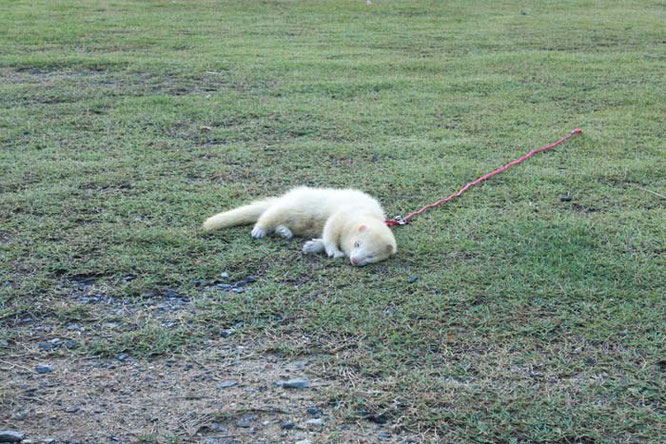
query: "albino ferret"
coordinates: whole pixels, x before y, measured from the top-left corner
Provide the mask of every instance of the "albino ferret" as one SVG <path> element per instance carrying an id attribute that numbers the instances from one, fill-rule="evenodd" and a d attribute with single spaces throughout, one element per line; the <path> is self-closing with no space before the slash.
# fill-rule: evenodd
<path id="1" fill-rule="evenodd" d="M 255 238 L 261 238 L 273 232 L 287 239 L 297 236 L 313 238 L 302 246 L 305 253 L 318 253 L 325 251 L 328 256 L 334 258 L 349 257 L 351 264 L 355 266 L 362 266 L 387 259 L 397 251 L 396 241 L 392 232 L 385 224 L 385 215 L 381 206 L 375 199 L 360 191 L 351 189 L 331 189 L 298 187 L 279 197 L 266 198 L 235 209 L 217 214 L 207 219 L 202 228 L 207 231 L 239 225 L 255 224 L 250 235 Z"/>

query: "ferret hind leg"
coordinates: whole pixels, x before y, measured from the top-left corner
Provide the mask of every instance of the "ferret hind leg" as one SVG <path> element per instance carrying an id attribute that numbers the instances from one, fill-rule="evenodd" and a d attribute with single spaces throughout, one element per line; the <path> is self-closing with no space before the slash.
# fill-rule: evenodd
<path id="1" fill-rule="evenodd" d="M 277 234 L 285 239 L 290 239 L 294 236 L 292 232 L 287 226 L 283 225 L 278 225 L 275 230 L 276 234 Z"/>
<path id="2" fill-rule="evenodd" d="M 293 235 L 290 229 L 283 224 L 288 220 L 289 214 L 289 210 L 278 205 L 273 205 L 262 214 L 258 219 L 251 233 L 253 238 L 262 238 L 271 233 L 276 231 L 281 237 L 289 238 Z"/>

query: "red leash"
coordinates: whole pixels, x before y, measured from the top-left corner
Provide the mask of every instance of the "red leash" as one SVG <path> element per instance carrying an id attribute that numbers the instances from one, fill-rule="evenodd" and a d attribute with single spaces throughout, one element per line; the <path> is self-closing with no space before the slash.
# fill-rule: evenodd
<path id="1" fill-rule="evenodd" d="M 581 129 L 574 129 L 570 134 L 551 144 L 541 148 L 533 150 L 521 157 L 511 162 L 496 170 L 485 175 L 466 185 L 456 193 L 435 202 L 405 216 L 399 216 L 394 219 L 386 219 L 385 224 L 390 227 L 395 226 L 406 225 L 414 216 L 422 213 L 429 209 L 451 201 L 461 195 L 470 188 L 492 177 L 505 171 L 513 166 L 521 163 L 538 153 L 546 151 L 556 147 L 575 135 L 581 133 Z"/>

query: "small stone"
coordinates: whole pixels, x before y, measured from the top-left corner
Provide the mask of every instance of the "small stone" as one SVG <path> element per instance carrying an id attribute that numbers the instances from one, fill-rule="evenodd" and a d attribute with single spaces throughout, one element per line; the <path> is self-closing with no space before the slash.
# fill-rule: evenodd
<path id="1" fill-rule="evenodd" d="M 214 422 L 210 424 L 210 429 L 216 432 L 227 433 L 227 430 L 221 424 L 217 422 Z"/>
<path id="2" fill-rule="evenodd" d="M 220 383 L 219 383 L 217 387 L 219 389 L 223 389 L 233 387 L 237 385 L 237 382 L 233 381 L 225 381 Z"/>
<path id="3" fill-rule="evenodd" d="M 181 298 L 182 296 L 176 291 L 172 289 L 167 289 L 166 291 L 166 295 L 167 297 L 172 299 Z"/>
<path id="4" fill-rule="evenodd" d="M 253 276 L 249 276 L 245 279 L 246 283 L 254 283 L 256 280 L 257 279 Z"/>
<path id="5" fill-rule="evenodd" d="M 40 374 L 45 374 L 49 373 L 53 371 L 53 367 L 50 365 L 39 365 L 35 367 L 35 370 Z"/>
<path id="6" fill-rule="evenodd" d="M 72 349 L 77 347 L 77 341 L 73 339 L 68 340 L 64 341 L 64 346 L 68 349 Z"/>
<path id="7" fill-rule="evenodd" d="M 129 355 L 126 353 L 121 353 L 116 356 L 116 359 L 121 362 L 124 362 L 128 360 L 129 359 Z"/>
<path id="8" fill-rule="evenodd" d="M 0 431 L 0 443 L 6 443 L 21 442 L 24 438 L 24 434 L 20 432 L 11 430 Z"/>
<path id="9" fill-rule="evenodd" d="M 191 279 L 190 282 L 192 284 L 196 287 L 200 287 L 203 286 L 204 282 L 202 280 L 196 279 Z"/>
<path id="10" fill-rule="evenodd" d="M 243 428 L 250 428 L 252 420 L 252 418 L 248 416 L 244 416 L 237 422 L 237 426 Z"/>
<path id="11" fill-rule="evenodd" d="M 220 274 L 220 278 L 227 279 L 230 277 L 229 273 L 227 272 L 223 272 Z"/>
<path id="12" fill-rule="evenodd" d="M 562 196 L 560 199 L 560 201 L 564 202 L 568 202 L 572 201 L 572 197 L 570 196 Z"/>
<path id="13" fill-rule="evenodd" d="M 295 427 L 295 423 L 291 421 L 288 421 L 281 424 L 281 428 L 285 430 L 290 430 L 294 428 Z"/>
<path id="14" fill-rule="evenodd" d="M 387 440 L 391 439 L 391 434 L 386 432 L 380 432 L 378 435 L 379 438 L 383 440 Z"/>
<path id="15" fill-rule="evenodd" d="M 300 440 L 295 443 L 296 444 L 310 444 L 313 442 L 307 439 L 303 439 L 305 440 Z"/>
<path id="16" fill-rule="evenodd" d="M 120 440 L 120 438 L 114 435 L 111 435 L 107 438 L 110 438 L 108 439 L 115 442 L 119 442 Z"/>
<path id="17" fill-rule="evenodd" d="M 304 425 L 308 428 L 319 428 L 324 426 L 324 420 L 320 418 L 316 418 L 318 419 L 313 419 L 307 420 Z"/>
<path id="18" fill-rule="evenodd" d="M 301 389 L 309 387 L 309 381 L 305 380 L 291 380 L 287 381 L 279 382 L 276 384 L 283 387 L 283 388 L 296 389 Z"/>
<path id="19" fill-rule="evenodd" d="M 408 278 L 408 283 L 415 283 L 418 279 L 418 277 L 414 276 L 412 276 Z"/>
<path id="20" fill-rule="evenodd" d="M 593 358 L 590 357 L 585 359 L 585 363 L 589 365 L 594 365 L 598 362 Z"/>
<path id="21" fill-rule="evenodd" d="M 57 348 L 56 345 L 48 343 L 38 343 L 36 347 L 42 350 L 49 351 L 56 349 L 54 348 Z"/>
<path id="22" fill-rule="evenodd" d="M 312 407 L 308 407 L 307 410 L 308 415 L 314 418 L 320 418 L 323 414 L 321 410 L 315 406 L 310 406 Z"/>
<path id="23" fill-rule="evenodd" d="M 234 334 L 237 331 L 233 328 L 228 328 L 230 329 L 225 329 L 220 331 L 220 335 L 224 338 L 226 338 Z"/>
<path id="24" fill-rule="evenodd" d="M 123 277 L 123 281 L 128 282 L 132 281 L 132 280 L 136 279 L 136 276 L 132 275 L 127 275 Z"/>
<path id="25" fill-rule="evenodd" d="M 79 407 L 73 406 L 69 406 L 71 407 L 67 407 L 65 410 L 66 413 L 75 413 L 79 411 Z"/>

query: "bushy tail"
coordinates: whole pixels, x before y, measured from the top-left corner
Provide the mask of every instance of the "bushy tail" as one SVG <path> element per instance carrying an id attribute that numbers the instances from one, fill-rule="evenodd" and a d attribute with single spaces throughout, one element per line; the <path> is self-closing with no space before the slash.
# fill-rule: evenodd
<path id="1" fill-rule="evenodd" d="M 240 225 L 250 224 L 256 222 L 263 212 L 269 208 L 276 199 L 274 198 L 269 198 L 250 203 L 250 204 L 225 212 L 219 213 L 207 219 L 203 225 L 203 229 L 207 231 Z"/>

